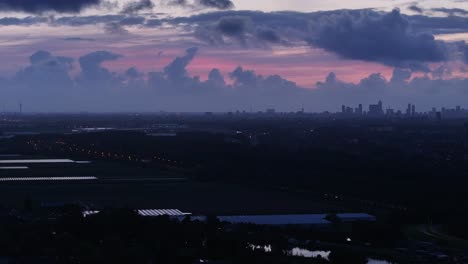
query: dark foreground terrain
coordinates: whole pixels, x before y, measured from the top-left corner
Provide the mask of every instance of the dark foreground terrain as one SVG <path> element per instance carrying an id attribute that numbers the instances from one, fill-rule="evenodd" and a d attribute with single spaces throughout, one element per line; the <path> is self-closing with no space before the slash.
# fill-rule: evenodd
<path id="1" fill-rule="evenodd" d="M 10 160 L 47 159 L 69 159 L 73 162 L 33 164 L 26 161 L 15 165 L 28 169 L 0 169 L 0 195 L 4 225 L 0 239 L 4 246 L 0 254 L 21 263 L 211 263 L 366 263 L 371 259 L 382 259 L 395 263 L 467 263 L 468 243 L 468 199 L 465 192 L 468 181 L 468 127 L 463 120 L 438 121 L 421 119 L 334 120 L 304 115 L 296 116 L 167 115 L 50 115 L 39 119 L 31 115 L 1 120 L 0 159 L 4 162 L 0 167 L 11 167 Z M 214 220 L 216 215 L 276 215 L 321 213 L 330 215 L 356 212 L 376 215 L 376 222 L 346 224 L 336 221 L 325 229 L 314 226 L 261 226 L 220 223 Z M 211 219 L 205 222 L 136 216 L 131 209 L 150 209 L 175 208 Z M 329 260 L 302 256 L 291 256 L 293 249 L 330 252 Z M 92 176 L 97 179 L 82 181 L 28 181 L 27 178 Z M 89 218 L 82 218 L 82 210 L 99 210 L 105 212 Z M 9 181 L 10 177 L 27 179 L 23 181 Z"/>

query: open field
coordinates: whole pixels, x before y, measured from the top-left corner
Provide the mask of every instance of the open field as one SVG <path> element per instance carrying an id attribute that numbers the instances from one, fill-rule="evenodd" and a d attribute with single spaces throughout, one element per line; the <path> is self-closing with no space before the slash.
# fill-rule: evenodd
<path id="1" fill-rule="evenodd" d="M 24 166 L 28 169 L 0 170 L 0 179 L 22 178 L 34 178 L 34 181 L 8 181 L 0 182 L 0 204 L 7 206 L 21 207 L 26 199 L 32 199 L 36 206 L 43 204 L 79 203 L 92 207 L 171 208 L 176 208 L 192 213 L 236 214 L 289 213 L 324 213 L 340 210 L 337 206 L 317 198 L 308 197 L 259 187 L 250 187 L 228 184 L 197 182 L 192 180 L 181 171 L 161 168 L 154 166 L 138 166 L 134 164 L 100 161 L 91 162 L 66 162 L 36 163 L 2 164 L 2 166 Z M 97 177 L 97 180 L 72 181 L 37 181 L 42 177 Z M 48 157 L 20 156 L 13 159 L 35 159 Z"/>
<path id="2" fill-rule="evenodd" d="M 249 188 L 233 185 L 210 183 L 184 182 L 179 183 L 159 182 L 118 182 L 101 181 L 85 183 L 50 183 L 34 184 L 28 183 L 0 184 L 0 199 L 4 205 L 21 206 L 26 197 L 31 197 L 35 203 L 79 202 L 89 205 L 108 207 L 157 208 L 175 208 L 185 211 L 196 213 L 233 214 L 291 213 L 312 213 L 329 212 L 339 208 L 338 207 L 316 199 L 300 197 L 277 191 L 265 190 L 254 188 Z"/>
<path id="3" fill-rule="evenodd" d="M 96 161 L 91 162 L 87 161 L 78 161 L 77 159 L 76 163 L 70 162 L 32 163 L 5 163 L 1 164 L 1 167 L 7 167 L 12 166 L 19 167 L 23 166 L 29 169 L 9 169 L 0 170 L 0 178 L 11 177 L 62 177 L 85 176 L 93 176 L 102 179 L 112 178 L 110 179 L 123 178 L 129 179 L 138 178 L 144 178 L 148 179 L 157 178 L 170 178 L 172 177 L 181 178 L 180 173 L 172 170 L 163 169 L 153 166 L 143 167 L 145 166 L 136 166 L 133 164 L 120 163 L 116 162 Z M 21 157 L 21 160 L 32 158 L 30 157 Z"/>

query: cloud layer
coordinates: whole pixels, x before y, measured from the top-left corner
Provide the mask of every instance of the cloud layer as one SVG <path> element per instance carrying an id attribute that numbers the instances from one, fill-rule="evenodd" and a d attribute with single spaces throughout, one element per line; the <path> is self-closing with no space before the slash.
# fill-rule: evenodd
<path id="1" fill-rule="evenodd" d="M 74 0 L 70 1 L 56 0 L 0 0 L 0 10 L 5 11 L 11 11 L 31 13 L 41 13 L 51 11 L 62 13 L 78 13 L 83 9 L 87 7 L 100 4 L 102 0 Z"/>
<path id="2" fill-rule="evenodd" d="M 402 67 L 420 71 L 428 71 L 427 64 L 455 60 L 464 60 L 457 49 L 460 44 L 435 39 L 435 34 L 468 32 L 468 18 L 456 16 L 438 17 L 430 17 L 421 15 L 411 16 L 403 15 L 397 10 L 387 13 L 370 10 L 343 10 L 311 13 L 283 12 L 266 13 L 255 11 L 223 11 L 211 12 L 185 17 L 150 18 L 136 13 L 140 11 L 154 8 L 150 0 L 140 0 L 126 4 L 121 14 L 94 16 L 63 16 L 52 19 L 40 16 L 34 16 L 22 18 L 8 17 L 0 18 L 0 26 L 48 24 L 52 26 L 71 26 L 75 27 L 95 25 L 102 25 L 104 32 L 113 35 L 126 35 L 131 32 L 143 28 L 154 28 L 170 30 L 182 30 L 197 40 L 216 46 L 228 46 L 236 44 L 244 48 L 260 48 L 274 46 L 293 46 L 308 45 L 313 48 L 321 48 L 342 58 L 374 62 L 396 67 Z M 171 3 L 179 5 L 191 5 L 195 4 L 180 0 Z M 210 5 L 209 1 L 203 3 Z"/>
<path id="3" fill-rule="evenodd" d="M 143 73 L 134 66 L 122 73 L 112 72 L 102 64 L 120 59 L 121 55 L 105 51 L 97 51 L 89 53 L 78 58 L 79 74 L 72 74 L 74 67 L 74 58 L 56 56 L 46 51 L 39 51 L 31 55 L 29 64 L 17 73 L 13 78 L 0 81 L 0 96 L 10 102 L 23 101 L 30 111 L 205 111 L 262 110 L 273 107 L 283 111 L 296 111 L 303 105 L 308 111 L 337 111 L 342 104 L 354 106 L 360 104 L 368 105 L 382 99 L 386 105 L 403 109 L 407 103 L 415 103 L 420 110 L 428 110 L 432 107 L 463 105 L 468 99 L 468 79 L 458 78 L 445 79 L 437 78 L 434 73 L 417 77 L 409 70 L 396 68 L 391 79 L 387 80 L 379 73 L 373 73 L 356 84 L 343 81 L 332 72 L 313 89 L 306 89 L 278 75 L 262 76 L 251 70 L 239 66 L 225 76 L 216 67 L 209 72 L 207 80 L 189 74 L 187 67 L 197 55 L 198 49 L 194 47 L 186 50 L 183 55 L 175 58 L 160 71 Z"/>
<path id="4" fill-rule="evenodd" d="M 452 16 L 444 17 L 408 16 L 401 14 L 399 10 L 394 10 L 389 13 L 378 12 L 370 10 L 340 10 L 327 12 L 305 13 L 287 12 L 267 13 L 248 11 L 234 11 L 210 13 L 186 17 L 177 18 L 164 21 L 173 25 L 184 24 L 193 25 L 185 28 L 193 33 L 195 37 L 210 44 L 217 45 L 228 45 L 233 42 L 238 43 L 243 47 L 252 48 L 268 45 L 294 46 L 306 43 L 313 47 L 318 47 L 347 59 L 351 59 L 381 63 L 385 65 L 408 68 L 421 71 L 428 71 L 427 63 L 442 62 L 460 58 L 456 51 L 457 44 L 436 39 L 434 34 L 449 32 L 468 32 L 468 18 Z"/>
<path id="5" fill-rule="evenodd" d="M 65 13 L 70 12 L 76 13 L 89 6 L 100 4 L 101 1 L 55 1 L 0 1 L 0 7 L 7 11 L 21 11 L 35 14 L 28 17 L 0 17 L 0 27 L 17 26 L 24 28 L 31 26 L 50 35 L 45 40 L 38 36 L 31 37 L 31 44 L 24 44 L 23 36 L 6 40 L 2 45 L 23 55 L 32 48 L 50 50 L 60 54 L 64 45 L 69 49 L 62 54 L 75 54 L 71 56 L 59 56 L 47 51 L 30 52 L 29 63 L 15 72 L 14 77 L 0 80 L 0 97 L 10 101 L 23 101 L 31 110 L 52 111 L 156 111 L 160 110 L 181 111 L 221 111 L 253 109 L 257 110 L 274 107 L 286 111 L 298 110 L 302 104 L 309 110 L 336 110 L 342 105 L 370 104 L 380 100 L 395 106 L 403 106 L 411 102 L 425 109 L 435 106 L 451 106 L 465 102 L 468 96 L 466 75 L 468 62 L 468 43 L 435 36 L 441 34 L 468 33 L 468 18 L 461 16 L 461 10 L 429 10 L 413 7 L 413 15 L 404 15 L 398 10 L 383 12 L 372 10 L 343 10 L 309 13 L 285 12 L 234 11 L 232 1 L 192 0 L 171 0 L 156 2 L 148 0 L 134 0 L 120 7 L 116 13 L 100 15 L 85 15 L 49 14 L 49 12 Z M 275 74 L 275 70 L 283 67 L 288 54 L 301 49 L 317 57 L 300 58 L 297 54 L 291 61 L 301 61 L 303 68 L 316 76 L 332 70 L 327 63 L 332 59 L 352 67 L 361 64 L 382 66 L 384 71 L 395 69 L 392 77 L 382 72 L 376 72 L 354 83 L 344 80 L 332 72 L 314 87 L 302 87 L 282 76 Z M 204 77 L 194 76 L 188 69 L 200 52 L 218 56 L 205 62 L 206 56 L 196 62 L 210 66 L 209 72 L 200 73 L 200 69 L 194 70 Z M 197 15 L 181 16 L 153 13 L 162 4 L 182 6 L 184 12 L 193 12 Z M 271 51 L 261 59 L 269 62 L 268 74 L 259 74 L 255 66 L 259 49 Z M 140 63 L 150 64 L 146 51 L 165 55 L 152 58 L 158 59 L 158 68 L 146 65 L 147 73 L 139 68 Z M 125 55 L 134 56 L 120 65 L 119 73 L 110 70 L 108 65 L 118 64 Z M 445 13 L 449 16 L 431 17 L 427 12 Z M 174 49 L 185 49 L 178 56 L 170 57 Z M 242 51 L 244 63 L 232 58 Z M 63 37 L 62 29 L 76 34 Z"/>
<path id="6" fill-rule="evenodd" d="M 377 16 L 373 13 L 364 11 L 358 14 L 344 12 L 338 15 L 332 15 L 327 17 L 321 18 L 316 30 L 316 34 L 311 34 L 309 41 L 312 44 L 338 54 L 346 58 L 370 61 L 377 61 L 391 66 L 406 67 L 411 68 L 416 67 L 421 68 L 420 64 L 427 62 L 439 62 L 447 60 L 447 49 L 446 44 L 441 41 L 436 41 L 433 35 L 426 33 L 416 33 L 411 31 L 410 26 L 410 22 L 400 14 L 399 10 L 395 10 L 390 13 Z"/>
<path id="7" fill-rule="evenodd" d="M 153 0 L 137 0 L 139 1 L 131 2 L 127 3 L 124 7 L 122 11 L 122 13 L 127 14 L 135 14 L 142 11 L 151 11 L 155 6 L 155 4 L 151 1 Z"/>

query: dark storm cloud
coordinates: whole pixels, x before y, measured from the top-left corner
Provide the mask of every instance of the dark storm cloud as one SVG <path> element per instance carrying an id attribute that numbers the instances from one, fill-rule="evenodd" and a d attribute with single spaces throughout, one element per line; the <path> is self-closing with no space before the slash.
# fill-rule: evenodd
<path id="1" fill-rule="evenodd" d="M 356 26 L 355 24 L 360 21 L 365 22 L 372 19 L 381 26 L 381 20 L 389 20 L 388 18 L 392 13 L 385 13 L 368 10 L 338 10 L 332 11 L 307 13 L 293 12 L 276 12 L 266 13 L 258 11 L 220 11 L 204 13 L 187 17 L 181 17 L 163 18 L 159 19 L 133 15 L 129 16 L 123 14 L 86 16 L 62 16 L 58 18 L 35 16 L 23 18 L 8 17 L 0 18 L 0 25 L 30 25 L 40 23 L 49 23 L 55 25 L 64 25 L 77 26 L 116 22 L 124 24 L 126 19 L 130 21 L 132 25 L 138 25 L 153 24 L 158 25 L 165 23 L 172 25 L 178 25 L 185 24 L 187 29 L 194 29 L 197 25 L 205 27 L 218 23 L 227 17 L 241 17 L 245 19 L 250 19 L 255 27 L 261 27 L 275 30 L 277 34 L 282 33 L 285 31 L 291 36 L 298 36 L 302 34 L 312 34 L 311 27 L 316 29 L 318 24 L 325 24 L 329 23 L 336 24 L 336 20 L 343 16 L 347 16 L 352 18 L 350 26 Z M 468 31 L 468 18 L 459 16 L 437 17 L 433 17 L 421 15 L 409 16 L 401 14 L 395 10 L 396 18 L 408 21 L 408 31 L 415 34 L 425 32 L 433 34 L 448 32 L 464 32 Z"/>
<path id="2" fill-rule="evenodd" d="M 468 32 L 468 18 L 456 16 L 438 17 L 430 17 L 422 15 L 409 16 L 401 14 L 397 9 L 389 13 L 367 10 L 343 10 L 307 13 L 293 12 L 275 12 L 267 13 L 256 11 L 232 11 L 209 12 L 187 17 L 147 18 L 135 15 L 71 16 L 63 16 L 55 19 L 51 18 L 32 17 L 22 18 L 6 18 L 0 19 L 0 25 L 26 25 L 40 23 L 48 23 L 55 26 L 65 25 L 70 26 L 95 25 L 104 26 L 107 33 L 120 34 L 126 34 L 127 30 L 122 26 L 136 26 L 157 27 L 161 26 L 179 28 L 184 30 L 198 39 L 214 45 L 230 45 L 235 43 L 247 48 L 275 45 L 303 45 L 307 44 L 314 48 L 318 47 L 345 58 L 382 63 L 388 65 L 428 72 L 427 62 L 442 62 L 454 59 L 461 59 L 461 52 L 456 48 L 456 44 L 435 39 L 434 34 L 460 32 Z M 190 4 L 192 1 L 178 1 L 177 4 Z"/>
<path id="3" fill-rule="evenodd" d="M 215 28 L 216 32 L 211 32 L 216 35 L 218 34 L 236 39 L 244 45 L 248 34 L 253 28 L 252 22 L 249 17 L 237 16 L 227 16 L 222 18 L 216 23 Z M 217 36 L 212 36 L 215 37 Z"/>
<path id="4" fill-rule="evenodd" d="M 281 38 L 276 31 L 270 28 L 260 27 L 258 29 L 257 27 L 256 33 L 255 33 L 258 39 L 263 40 L 267 42 L 274 43 L 279 43 L 281 42 Z"/>
<path id="5" fill-rule="evenodd" d="M 8 17 L 0 18 L 0 26 L 22 25 L 24 26 L 40 24 L 47 24 L 55 26 L 69 26 L 78 27 L 83 26 L 116 23 L 125 26 L 141 26 L 155 27 L 160 25 L 168 20 L 156 19 L 146 19 L 145 17 L 136 15 L 128 15 L 121 14 L 117 15 L 104 15 L 82 16 L 63 16 L 56 18 L 52 17 L 30 16 L 24 18 Z"/>
<path id="6" fill-rule="evenodd" d="M 156 18 L 146 18 L 142 16 L 109 15 L 93 16 L 65 16 L 51 20 L 41 17 L 13 18 L 8 18 L 0 19 L 0 24 L 9 24 L 14 25 L 42 23 L 48 22 L 57 25 L 68 25 L 75 26 L 90 25 L 102 23 L 118 22 L 126 20 L 132 20 L 136 26 L 138 23 L 159 25 L 163 23 L 176 26 L 181 24 L 188 25 L 186 29 L 192 29 L 197 26 L 204 27 L 211 27 L 211 30 L 216 30 L 214 26 L 226 17 L 240 17 L 251 20 L 255 27 L 263 27 L 275 30 L 277 34 L 287 32 L 289 37 L 299 36 L 304 39 L 306 34 L 312 34 L 311 29 L 322 23 L 334 23 L 334 20 L 346 14 L 354 19 L 353 24 L 359 20 L 364 20 L 365 17 L 374 19 L 378 21 L 389 15 L 388 13 L 382 13 L 369 10 L 341 10 L 337 11 L 321 12 L 310 13 L 288 12 L 277 12 L 267 13 L 256 11 L 224 11 L 210 12 L 187 17 L 179 17 L 155 19 Z M 409 23 L 408 30 L 416 34 L 426 32 L 433 34 L 448 32 L 468 32 L 468 18 L 456 16 L 442 17 L 432 17 L 420 15 L 410 16 L 406 16 L 398 13 L 401 18 Z M 1 23 L 2 19 L 6 22 Z"/>
<path id="7" fill-rule="evenodd" d="M 365 11 L 355 14 L 344 12 L 338 15 L 333 15 L 321 18 L 318 23 L 312 31 L 308 41 L 312 45 L 320 47 L 340 55 L 345 58 L 380 62 L 389 65 L 395 66 L 416 67 L 419 63 L 428 62 L 439 62 L 447 59 L 447 50 L 444 42 L 435 40 L 434 35 L 423 33 L 414 33 L 410 27 L 410 23 L 406 18 L 402 16 L 398 10 L 395 10 L 390 13 L 378 16 L 374 13 Z"/>
<path id="8" fill-rule="evenodd" d="M 164 0 L 162 1 L 165 5 L 172 6 L 188 6 L 189 4 L 190 3 L 186 0 Z"/>
<path id="9" fill-rule="evenodd" d="M 62 13 L 78 13 L 83 9 L 90 6 L 94 6 L 100 4 L 102 0 L 74 0 L 70 1 L 58 0 L 0 0 L 0 11 L 13 11 L 31 13 L 41 13 L 51 11 Z"/>
<path id="10" fill-rule="evenodd" d="M 120 23 L 120 21 L 122 21 L 127 18 L 126 16 L 122 15 L 97 15 L 93 16 L 67 16 L 61 17 L 54 19 L 50 22 L 52 25 L 75 26 L 80 26 L 95 25 L 113 23 Z"/>
<path id="11" fill-rule="evenodd" d="M 51 24 L 57 26 L 73 26 L 75 27 L 91 25 L 103 25 L 108 28 L 109 28 L 108 32 L 116 31 L 114 32 L 122 31 L 122 26 L 137 26 L 146 24 L 146 19 L 141 16 L 114 15 L 105 15 L 103 16 L 75 16 L 61 17 L 48 22 Z M 0 22 L 1 25 L 1 19 Z"/>
<path id="12" fill-rule="evenodd" d="M 256 11 L 226 11 L 210 12 L 187 17 L 158 18 L 146 18 L 142 16 L 111 15 L 93 16 L 64 16 L 54 19 L 39 17 L 15 18 L 0 18 L 0 25 L 28 25 L 40 23 L 49 23 L 55 25 L 81 26 L 115 22 L 124 25 L 159 26 L 163 24 L 175 26 L 183 26 L 186 30 L 194 32 L 198 30 L 207 33 L 212 30 L 216 33 L 229 34 L 233 30 L 239 32 L 250 30 L 250 34 L 258 30 L 260 36 L 268 33 L 266 39 L 277 40 L 274 36 L 287 37 L 289 41 L 296 41 L 314 37 L 318 32 L 319 26 L 338 26 L 339 19 L 348 16 L 350 24 L 348 28 L 344 26 L 343 30 L 365 30 L 357 26 L 366 22 L 371 23 L 377 22 L 377 26 L 383 27 L 388 26 L 387 32 L 393 32 L 394 29 L 404 33 L 403 37 L 407 39 L 423 33 L 432 34 L 463 32 L 468 32 L 468 18 L 456 16 L 442 17 L 432 17 L 420 15 L 412 16 L 401 15 L 397 10 L 390 14 L 368 10 L 340 10 L 334 11 L 308 13 L 292 12 L 275 12 L 267 13 Z M 397 26 L 398 20 L 407 21 L 407 26 L 401 30 Z M 392 21 L 388 19 L 393 13 L 395 18 L 393 24 L 384 24 Z M 250 21 L 252 27 L 246 27 L 246 21 Z M 269 32 L 264 32 L 266 28 Z"/>
<path id="13" fill-rule="evenodd" d="M 269 26 L 269 22 L 262 25 L 255 22 L 256 16 L 243 15 L 246 13 L 241 12 L 237 15 L 230 15 L 232 12 L 227 12 L 225 16 L 218 17 L 212 15 L 203 15 L 198 17 L 199 21 L 194 31 L 196 37 L 201 40 L 217 45 L 225 44 L 225 40 L 224 37 L 227 37 L 238 42 L 243 46 L 250 47 L 254 47 L 263 46 L 270 43 L 275 44 L 284 44 L 288 43 L 281 38 L 281 30 L 276 30 Z M 212 22 L 209 20 L 218 18 L 217 21 Z"/>
<path id="14" fill-rule="evenodd" d="M 194 24 L 202 26 L 211 25 L 214 23 L 219 23 L 224 17 L 241 17 L 250 19 L 255 25 L 264 26 L 268 26 L 274 29 L 289 28 L 293 28 L 302 31 L 306 31 L 308 27 L 308 23 L 310 20 L 322 15 L 324 13 L 310 13 L 288 12 L 278 12 L 266 13 L 258 11 L 220 11 L 216 12 L 212 12 L 200 14 L 188 17 L 177 17 L 167 21 L 168 23 L 175 24 L 185 23 L 186 24 Z"/>
<path id="15" fill-rule="evenodd" d="M 147 19 L 144 24 L 144 26 L 149 27 L 158 27 L 162 25 L 163 23 L 163 21 L 159 19 Z"/>
<path id="16" fill-rule="evenodd" d="M 457 8 L 433 8 L 432 11 L 437 12 L 443 13 L 450 16 L 464 16 L 468 15 L 468 10 Z"/>
<path id="17" fill-rule="evenodd" d="M 152 0 L 138 0 L 140 1 L 131 2 L 126 4 L 123 9 L 122 12 L 122 13 L 127 14 L 134 14 L 143 11 L 151 11 L 155 6 Z"/>
<path id="18" fill-rule="evenodd" d="M 230 0 L 166 0 L 162 3 L 169 6 L 176 6 L 194 9 L 205 9 L 207 8 L 212 9 L 225 10 L 230 9 L 234 7 L 234 3 Z"/>
<path id="19" fill-rule="evenodd" d="M 195 36 L 199 39 L 215 45 L 227 44 L 224 37 L 228 37 L 239 41 L 241 45 L 248 47 L 257 46 L 261 43 L 285 45 L 298 44 L 304 41 L 314 47 L 318 47 L 339 55 L 343 58 L 377 62 L 392 66 L 405 67 L 419 70 L 428 71 L 424 63 L 446 61 L 450 56 L 449 52 L 451 43 L 436 40 L 433 34 L 437 32 L 450 30 L 468 32 L 468 19 L 460 17 L 452 17 L 436 18 L 420 16 L 406 16 L 395 10 L 389 13 L 377 12 L 370 10 L 341 10 L 336 11 L 309 13 L 283 12 L 266 13 L 251 11 L 237 11 L 217 12 L 182 18 L 175 18 L 167 23 L 193 25 Z"/>
<path id="20" fill-rule="evenodd" d="M 425 11 L 421 8 L 415 5 L 412 5 L 408 7 L 408 9 L 414 12 L 419 13 L 420 13 L 420 14 L 424 12 Z"/>
<path id="21" fill-rule="evenodd" d="M 49 19 L 47 18 L 35 16 L 27 16 L 29 17 L 22 18 L 10 17 L 6 17 L 0 18 L 0 25 L 4 26 L 17 25 L 23 25 L 27 26 L 29 25 L 45 23 L 49 22 Z"/>
<path id="22" fill-rule="evenodd" d="M 197 2 L 201 5 L 205 7 L 212 8 L 220 9 L 221 10 L 230 9 L 234 7 L 234 5 L 232 1 L 230 0 L 197 0 Z"/>
<path id="23" fill-rule="evenodd" d="M 130 26 L 133 25 L 140 25 L 145 24 L 146 19 L 144 17 L 138 16 L 129 16 L 131 17 L 126 17 L 121 19 L 118 23 L 122 25 Z"/>
<path id="24" fill-rule="evenodd" d="M 244 34 L 250 29 L 252 21 L 249 17 L 237 16 L 225 16 L 227 17 L 223 17 L 218 21 L 217 25 L 217 29 L 223 34 L 229 36 L 241 37 Z"/>
<path id="25" fill-rule="evenodd" d="M 468 18 L 464 17 L 455 16 L 443 17 L 432 17 L 419 15 L 415 16 L 406 17 L 410 23 L 414 31 L 419 32 L 424 32 L 432 34 L 457 33 L 468 32 Z"/>

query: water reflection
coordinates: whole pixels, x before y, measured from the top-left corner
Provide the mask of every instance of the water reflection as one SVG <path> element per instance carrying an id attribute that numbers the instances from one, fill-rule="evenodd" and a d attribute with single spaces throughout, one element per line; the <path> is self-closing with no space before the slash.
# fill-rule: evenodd
<path id="1" fill-rule="evenodd" d="M 249 247 L 253 250 L 261 250 L 268 253 L 272 251 L 271 246 L 271 245 L 260 246 L 258 245 L 249 244 Z"/>
<path id="2" fill-rule="evenodd" d="M 382 260 L 370 259 L 369 259 L 368 264 L 393 264 L 390 262 Z"/>
<path id="3" fill-rule="evenodd" d="M 331 251 L 315 250 L 310 250 L 302 248 L 297 247 L 284 253 L 292 256 L 310 258 L 319 258 L 319 257 L 328 261 L 331 253 Z M 272 251 L 272 249 L 271 245 L 264 245 L 260 246 L 260 245 L 249 244 L 249 247 L 253 250 L 260 250 L 268 253 Z M 392 264 L 392 263 L 384 260 L 370 259 L 369 259 L 367 264 Z"/>
<path id="4" fill-rule="evenodd" d="M 315 258 L 320 257 L 324 259 L 329 260 L 329 256 L 331 253 L 331 251 L 312 251 L 305 249 L 295 247 L 297 248 L 293 248 L 291 252 L 290 252 L 292 256 L 296 256 L 310 258 Z"/>

